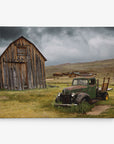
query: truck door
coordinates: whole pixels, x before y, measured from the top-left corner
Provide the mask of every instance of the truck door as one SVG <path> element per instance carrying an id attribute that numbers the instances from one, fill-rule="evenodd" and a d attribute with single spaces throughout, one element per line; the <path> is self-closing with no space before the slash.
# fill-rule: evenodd
<path id="1" fill-rule="evenodd" d="M 88 94 L 89 94 L 91 98 L 95 98 L 96 96 L 96 80 L 94 79 L 89 79 L 89 81 Z"/>

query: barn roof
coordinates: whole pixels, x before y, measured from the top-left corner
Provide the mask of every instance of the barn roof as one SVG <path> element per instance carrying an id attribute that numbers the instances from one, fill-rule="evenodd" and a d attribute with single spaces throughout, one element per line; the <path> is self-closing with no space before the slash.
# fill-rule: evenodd
<path id="1" fill-rule="evenodd" d="M 47 60 L 39 50 L 35 45 L 23 36 L 22 36 L 20 37 L 9 44 L 9 45 L 6 49 L 2 54 L 1 53 L 0 59 L 5 52 L 11 45 L 12 44 L 14 43 L 21 38 L 25 39 L 27 41 L 34 46 L 41 55 L 45 60 L 46 62 Z"/>

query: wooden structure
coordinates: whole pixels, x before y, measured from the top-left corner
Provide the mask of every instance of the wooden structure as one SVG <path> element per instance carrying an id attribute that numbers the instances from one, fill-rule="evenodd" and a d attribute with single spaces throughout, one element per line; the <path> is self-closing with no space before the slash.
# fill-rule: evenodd
<path id="1" fill-rule="evenodd" d="M 104 92 L 108 90 L 108 86 L 109 84 L 110 78 L 108 78 L 108 82 L 106 84 L 105 79 L 105 77 L 104 77 L 102 86 L 101 91 Z"/>
<path id="2" fill-rule="evenodd" d="M 36 88 L 44 88 L 46 87 L 45 74 L 45 63 L 46 59 L 36 47 L 35 45 L 28 40 L 22 36 L 10 44 L 0 57 L 0 88 L 12 90 L 20 90 Z"/>

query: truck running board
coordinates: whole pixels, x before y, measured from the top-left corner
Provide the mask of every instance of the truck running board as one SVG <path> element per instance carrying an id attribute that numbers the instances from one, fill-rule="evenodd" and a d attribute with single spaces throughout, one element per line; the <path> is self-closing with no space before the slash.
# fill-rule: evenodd
<path id="1" fill-rule="evenodd" d="M 55 102 L 54 106 L 59 107 L 57 106 L 68 107 L 77 106 L 77 104 L 56 104 Z"/>

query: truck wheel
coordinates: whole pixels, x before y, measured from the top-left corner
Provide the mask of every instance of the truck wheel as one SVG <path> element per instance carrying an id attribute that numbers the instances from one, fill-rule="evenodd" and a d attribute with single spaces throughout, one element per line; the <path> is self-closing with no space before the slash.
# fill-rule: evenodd
<path id="1" fill-rule="evenodd" d="M 83 98 L 81 102 L 87 102 L 86 98 Z"/>
<path id="2" fill-rule="evenodd" d="M 109 96 L 107 92 L 105 92 L 103 96 L 104 101 L 105 100 L 109 100 Z"/>
<path id="3" fill-rule="evenodd" d="M 75 100 L 77 104 L 81 103 L 82 101 L 85 102 L 83 101 L 90 103 L 91 99 L 90 99 L 89 95 L 88 95 L 85 93 L 82 93 L 78 94 L 78 95 Z"/>
<path id="4" fill-rule="evenodd" d="M 84 98 L 81 100 L 81 104 L 82 102 L 89 103 L 90 103 L 90 99 L 86 98 Z"/>

